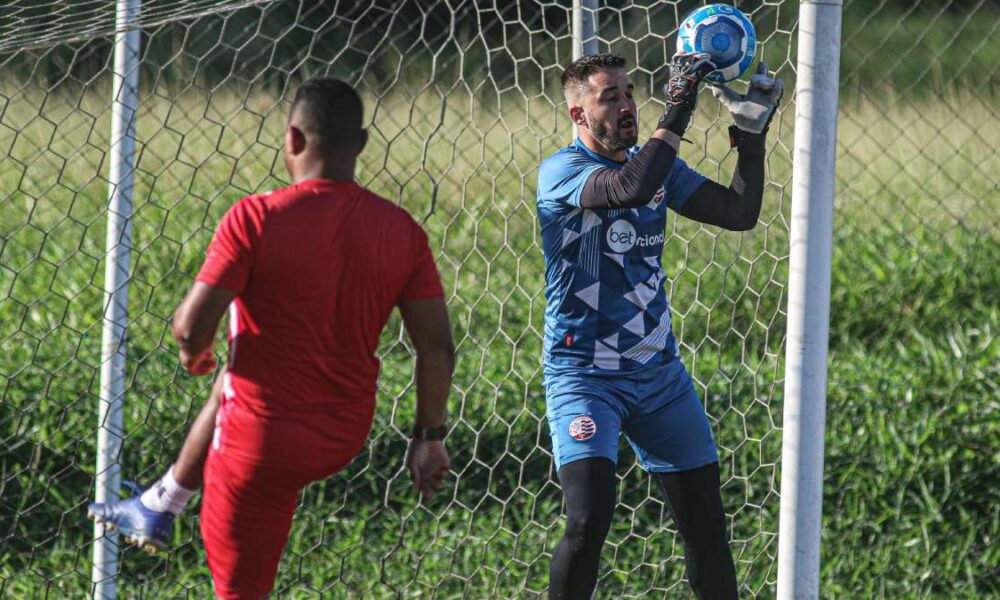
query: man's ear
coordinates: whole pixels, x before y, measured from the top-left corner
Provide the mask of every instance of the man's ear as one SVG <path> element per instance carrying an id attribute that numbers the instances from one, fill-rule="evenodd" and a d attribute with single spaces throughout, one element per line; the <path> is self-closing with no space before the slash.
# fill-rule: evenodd
<path id="1" fill-rule="evenodd" d="M 579 127 L 584 127 L 584 128 L 588 126 L 583 107 L 581 106 L 569 106 L 569 114 L 573 123 Z"/>
<path id="2" fill-rule="evenodd" d="M 306 136 L 302 130 L 292 125 L 288 125 L 285 134 L 285 150 L 287 154 L 292 156 L 300 154 L 306 149 Z"/>

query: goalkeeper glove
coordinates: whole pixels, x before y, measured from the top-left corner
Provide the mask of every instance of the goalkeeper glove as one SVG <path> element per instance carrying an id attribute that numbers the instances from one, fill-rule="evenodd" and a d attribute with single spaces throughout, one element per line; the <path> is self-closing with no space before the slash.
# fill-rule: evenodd
<path id="1" fill-rule="evenodd" d="M 739 94 L 727 86 L 714 84 L 711 88 L 712 93 L 733 115 L 735 126 L 742 132 L 753 134 L 761 134 L 766 132 L 783 93 L 783 85 L 780 79 L 773 79 L 768 76 L 768 65 L 762 61 L 758 64 L 756 72 L 750 79 L 749 87 L 746 94 Z"/>
<path id="2" fill-rule="evenodd" d="M 673 132 L 682 138 L 690 122 L 692 113 L 696 106 L 698 86 L 703 77 L 715 70 L 715 65 L 711 62 L 709 53 L 681 53 L 673 56 L 670 66 L 670 77 L 663 90 L 666 95 L 666 109 L 658 124 L 658 129 L 666 129 Z"/>

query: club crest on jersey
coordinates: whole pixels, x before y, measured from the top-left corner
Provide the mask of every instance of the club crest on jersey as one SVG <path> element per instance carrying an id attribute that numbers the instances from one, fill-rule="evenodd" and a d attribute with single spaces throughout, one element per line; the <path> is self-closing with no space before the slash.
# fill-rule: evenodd
<path id="1" fill-rule="evenodd" d="M 585 441 L 590 439 L 596 434 L 596 424 L 593 419 L 586 415 L 581 415 L 573 419 L 570 423 L 568 429 L 570 436 L 577 441 Z"/>

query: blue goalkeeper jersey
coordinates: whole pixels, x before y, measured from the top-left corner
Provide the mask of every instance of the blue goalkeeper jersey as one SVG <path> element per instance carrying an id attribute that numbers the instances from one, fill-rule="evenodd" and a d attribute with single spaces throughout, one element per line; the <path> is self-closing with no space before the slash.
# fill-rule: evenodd
<path id="1" fill-rule="evenodd" d="M 634 209 L 584 209 L 579 206 L 584 184 L 593 172 L 602 168 L 620 169 L 624 165 L 593 153 L 579 139 L 572 145 L 561 149 L 543 162 L 538 173 L 537 204 L 546 269 L 546 301 L 544 341 L 544 361 L 547 372 L 557 372 L 566 368 L 626 372 L 670 362 L 678 352 L 672 331 L 669 303 L 665 290 L 666 275 L 661 265 L 667 206 L 679 210 L 705 178 L 676 157 L 662 187 L 647 205 Z M 639 151 L 638 147 L 627 151 L 626 162 Z"/>

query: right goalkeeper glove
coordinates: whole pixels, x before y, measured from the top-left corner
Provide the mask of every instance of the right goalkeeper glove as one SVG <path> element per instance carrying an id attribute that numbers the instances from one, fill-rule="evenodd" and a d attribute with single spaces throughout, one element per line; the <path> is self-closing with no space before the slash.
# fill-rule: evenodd
<path id="1" fill-rule="evenodd" d="M 688 126 L 697 100 L 698 87 L 703 77 L 714 71 L 716 67 L 711 61 L 709 53 L 680 53 L 673 56 L 670 67 L 670 77 L 663 90 L 666 95 L 666 109 L 658 124 L 657 128 L 670 130 L 682 138 Z"/>
<path id="2" fill-rule="evenodd" d="M 725 85 L 711 85 L 711 92 L 732 114 L 735 125 L 742 131 L 752 134 L 766 133 L 771 120 L 783 94 L 783 84 L 781 80 L 767 76 L 769 68 L 766 62 L 760 61 L 756 72 L 751 78 L 746 94 L 740 94 Z"/>

